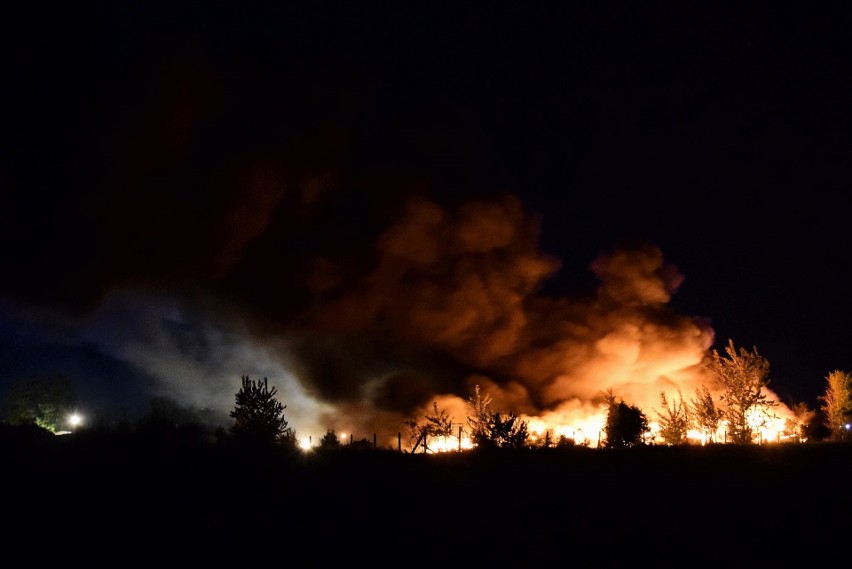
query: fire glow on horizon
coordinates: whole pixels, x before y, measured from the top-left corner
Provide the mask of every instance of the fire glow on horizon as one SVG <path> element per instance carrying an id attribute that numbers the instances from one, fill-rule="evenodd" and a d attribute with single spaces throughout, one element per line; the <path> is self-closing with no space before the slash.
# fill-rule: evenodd
<path id="1" fill-rule="evenodd" d="M 606 439 L 605 428 L 608 411 L 604 405 L 595 409 L 590 408 L 572 413 L 552 413 L 545 417 L 538 417 L 522 415 L 518 419 L 527 422 L 530 444 L 534 446 L 556 446 L 562 440 L 574 445 L 596 448 L 604 446 Z M 794 419 L 792 411 L 784 405 L 776 401 L 771 411 L 763 408 L 754 408 L 749 413 L 749 423 L 754 433 L 753 442 L 757 444 L 770 444 L 797 440 L 795 435 L 788 431 L 788 422 Z M 475 446 L 469 436 L 466 427 L 461 423 L 452 423 L 456 426 L 453 435 L 429 438 L 424 452 L 436 453 L 471 450 Z M 687 444 L 729 443 L 728 423 L 723 419 L 714 433 L 706 433 L 691 428 L 687 433 Z M 640 409 L 649 419 L 649 431 L 642 439 L 647 444 L 666 444 L 659 432 L 660 426 L 654 418 L 654 411 Z M 438 397 L 439 407 L 458 408 L 468 404 L 455 397 Z M 399 432 L 395 437 L 387 437 L 385 448 L 395 448 L 401 444 Z M 300 446 L 307 451 L 314 446 L 310 437 L 301 439 Z M 354 435 L 340 435 L 341 444 L 351 443 Z M 771 390 L 765 389 L 766 395 L 772 395 Z"/>
<path id="2" fill-rule="evenodd" d="M 528 423 L 530 432 L 538 437 L 567 437 L 581 444 L 598 445 L 606 418 L 603 392 L 610 389 L 617 398 L 642 410 L 653 424 L 663 391 L 669 401 L 690 400 L 701 386 L 713 390 L 714 380 L 705 366 L 715 335 L 707 320 L 675 313 L 667 303 L 685 279 L 654 245 L 611 251 L 596 258 L 589 266 L 600 282 L 595 295 L 583 298 L 548 298 L 537 294 L 539 285 L 560 263 L 536 250 L 535 233 L 515 201 L 509 198 L 501 202 L 470 204 L 454 215 L 429 202 L 412 202 L 406 212 L 380 239 L 378 266 L 358 291 L 320 308 L 320 320 L 351 325 L 349 318 L 384 318 L 396 338 L 442 351 L 477 370 L 462 380 L 462 389 L 432 397 L 420 407 L 417 417 L 428 416 L 433 400 L 456 420 L 468 416 L 467 398 L 477 384 L 493 399 L 493 409 L 513 413 Z M 761 441 L 777 441 L 791 413 L 768 388 L 765 394 L 777 404 L 773 410 L 778 417 L 760 426 Z M 725 440 L 724 426 L 712 439 Z M 691 440 L 706 440 L 696 433 Z"/>
<path id="3" fill-rule="evenodd" d="M 606 418 L 602 394 L 607 390 L 654 421 L 662 392 L 672 401 L 714 384 L 702 365 L 717 339 L 708 315 L 680 314 L 669 303 L 687 279 L 654 243 L 635 243 L 630 232 L 655 233 L 664 217 L 685 217 L 677 230 L 699 237 L 714 230 L 704 211 L 661 207 L 657 193 L 637 191 L 628 177 L 588 177 L 588 183 L 547 186 L 548 177 L 503 175 L 503 167 L 520 158 L 513 137 L 497 164 L 481 160 L 489 145 L 466 148 L 467 120 L 439 119 L 418 100 L 413 115 L 386 107 L 367 84 L 343 69 L 278 65 L 267 83 L 261 74 L 249 80 L 231 64 L 197 43 L 167 42 L 121 69 L 121 78 L 103 83 L 104 104 L 88 105 L 73 136 L 49 137 L 51 152 L 35 152 L 29 143 L 9 163 L 14 175 L 4 176 L 4 276 L 0 307 L 15 347 L 25 337 L 58 353 L 59 362 L 105 391 L 109 404 L 120 409 L 154 393 L 228 417 L 242 374 L 269 378 L 285 404 L 291 425 L 317 442 L 328 427 L 394 446 L 406 420 L 427 417 L 434 401 L 458 422 L 467 418 L 467 399 L 477 384 L 493 398 L 493 409 L 526 419 L 534 436 L 598 445 Z M 553 223 L 553 242 L 571 258 L 557 258 L 540 248 L 541 225 Z M 535 162 L 562 175 L 578 164 L 545 162 L 556 155 L 543 154 Z M 540 192 L 556 193 L 549 212 L 531 211 Z M 778 441 L 782 425 L 773 423 L 759 438 Z M 780 422 L 793 415 L 770 391 Z M 761 347 L 759 338 L 732 338 L 739 345 Z M 67 363 L 68 353 L 81 351 L 90 359 Z M 26 314 L 23 324 L 9 323 L 15 310 Z M 22 119 L 19 135 L 31 126 Z"/>
<path id="4" fill-rule="evenodd" d="M 493 399 L 492 410 L 511 413 L 526 421 L 534 437 L 566 438 L 595 447 L 605 424 L 604 391 L 641 410 L 653 423 L 663 391 L 670 401 L 692 398 L 698 388 L 714 384 L 704 365 L 715 336 L 706 318 L 676 313 L 668 303 L 685 279 L 658 247 L 648 244 L 602 252 L 588 267 L 599 283 L 594 291 L 575 296 L 549 296 L 541 292 L 546 281 L 560 269 L 562 262 L 538 249 L 538 223 L 513 196 L 466 203 L 452 210 L 422 198 L 410 198 L 370 244 L 364 265 L 353 269 L 349 251 L 340 257 L 311 250 L 295 260 L 285 233 L 281 238 L 275 224 L 293 222 L 271 216 L 280 196 L 262 204 L 264 220 L 238 243 L 227 239 L 230 260 L 210 275 L 172 275 L 175 281 L 198 285 L 190 290 L 155 292 L 145 287 L 145 275 L 139 275 L 140 286 L 118 285 L 101 298 L 78 331 L 82 341 L 151 375 L 160 392 L 201 407 L 230 411 L 241 375 L 266 376 L 277 387 L 298 436 L 311 432 L 316 442 L 327 427 L 385 441 L 383 445 L 395 447 L 405 421 L 429 416 L 433 402 L 462 424 L 468 415 L 468 399 L 477 385 Z M 793 416 L 768 389 L 781 420 L 759 436 L 764 441 L 777 440 L 784 420 Z M 446 446 L 459 447 L 458 437 Z"/>
<path id="5" fill-rule="evenodd" d="M 374 269 L 353 283 L 329 276 L 335 268 L 327 263 L 314 267 L 325 276 L 307 279 L 317 298 L 300 319 L 307 327 L 276 331 L 265 326 L 254 338 L 280 358 L 285 373 L 302 387 L 301 401 L 317 400 L 307 431 L 322 433 L 327 425 L 349 433 L 386 434 L 388 446 L 398 446 L 400 426 L 407 420 L 426 417 L 435 402 L 456 421 L 464 422 L 469 412 L 468 399 L 477 385 L 492 398 L 492 409 L 512 413 L 526 421 L 533 436 L 557 440 L 561 435 L 583 445 L 598 446 L 606 417 L 603 392 L 610 389 L 617 398 L 640 409 L 653 423 L 664 391 L 669 401 L 688 400 L 704 385 L 712 391 L 714 380 L 705 366 L 715 334 L 705 319 L 675 313 L 667 303 L 685 279 L 655 246 L 610 251 L 597 257 L 589 267 L 600 282 L 596 294 L 582 298 L 547 297 L 538 293 L 541 284 L 561 263 L 537 250 L 537 230 L 513 198 L 469 204 L 452 213 L 430 202 L 414 199 L 377 241 Z M 448 378 L 421 355 L 439 352 L 468 371 Z M 779 403 L 775 410 L 780 419 L 759 436 L 764 441 L 776 440 L 791 412 L 767 389 L 767 396 Z M 459 448 L 457 440 L 446 442 L 448 448 Z M 713 440 L 725 440 L 723 428 Z M 417 396 L 418 406 L 406 401 Z"/>

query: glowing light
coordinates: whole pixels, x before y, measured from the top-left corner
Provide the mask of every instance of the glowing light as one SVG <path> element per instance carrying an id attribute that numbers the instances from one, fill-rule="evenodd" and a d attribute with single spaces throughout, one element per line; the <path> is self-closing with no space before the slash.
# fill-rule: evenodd
<path id="1" fill-rule="evenodd" d="M 475 445 L 468 436 L 451 435 L 440 437 L 429 437 L 425 445 L 427 454 L 454 452 L 469 450 L 473 449 Z"/>
<path id="2" fill-rule="evenodd" d="M 67 420 L 69 425 L 74 428 L 82 424 L 83 420 L 82 416 L 76 413 L 74 413 L 69 416 Z"/>
<path id="3" fill-rule="evenodd" d="M 593 411 L 574 415 L 565 414 L 548 418 L 538 417 L 523 417 L 528 421 L 529 433 L 543 439 L 549 431 L 551 434 L 550 442 L 555 445 L 562 438 L 572 440 L 576 445 L 593 447 L 597 447 L 600 441 L 600 437 L 606 421 L 606 409 L 602 407 Z"/>

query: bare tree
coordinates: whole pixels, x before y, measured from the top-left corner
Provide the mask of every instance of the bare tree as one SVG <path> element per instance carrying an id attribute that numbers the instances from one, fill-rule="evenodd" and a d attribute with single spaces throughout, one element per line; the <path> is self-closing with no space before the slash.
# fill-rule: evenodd
<path id="1" fill-rule="evenodd" d="M 827 424 L 831 432 L 831 438 L 836 441 L 844 438 L 846 434 L 846 425 L 850 420 L 852 413 L 852 375 L 846 372 L 836 370 L 829 373 L 826 379 L 825 393 L 819 397 L 821 408 L 825 415 Z"/>
<path id="2" fill-rule="evenodd" d="M 722 392 L 720 399 L 723 416 L 726 421 L 731 440 L 735 444 L 747 444 L 753 442 L 755 431 L 764 426 L 769 418 L 774 416 L 770 411 L 777 403 L 768 399 L 764 391 L 769 383 L 769 362 L 754 348 L 750 351 L 743 348 L 737 349 L 731 339 L 725 350 L 727 357 L 720 355 L 717 350 L 713 350 L 707 367 L 713 374 Z"/>

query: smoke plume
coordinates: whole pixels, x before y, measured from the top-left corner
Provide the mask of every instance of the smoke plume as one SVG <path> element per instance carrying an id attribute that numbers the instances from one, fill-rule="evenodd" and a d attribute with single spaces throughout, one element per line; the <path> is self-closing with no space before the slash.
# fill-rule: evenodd
<path id="1" fill-rule="evenodd" d="M 242 375 L 264 375 L 278 388 L 296 431 L 320 437 L 328 428 L 392 441 L 405 419 L 419 417 L 438 401 L 461 423 L 476 385 L 493 398 L 494 408 L 523 415 L 536 427 L 599 430 L 602 392 L 609 390 L 652 415 L 661 391 L 688 396 L 708 380 L 702 364 L 715 337 L 704 319 L 675 313 L 668 304 L 684 278 L 653 244 L 608 251 L 588 264 L 599 285 L 594 292 L 567 296 L 545 295 L 546 284 L 565 262 L 539 248 L 540 224 L 548 222 L 509 193 L 463 187 L 468 177 L 441 177 L 424 169 L 423 147 L 449 164 L 465 164 L 469 148 L 457 143 L 458 129 L 416 128 L 382 132 L 385 155 L 358 154 L 369 88 L 361 78 L 330 64 L 287 69 L 286 77 L 264 77 L 212 62 L 200 48 L 189 43 L 144 53 L 125 86 L 102 96 L 109 104 L 89 117 L 94 127 L 54 156 L 24 157 L 3 180 L 0 216 L 4 306 L 33 307 L 67 317 L 65 343 L 85 343 L 150 375 L 158 391 L 194 405 L 230 409 Z M 46 169 L 51 160 L 74 167 Z M 417 137 L 428 131 L 428 146 Z"/>

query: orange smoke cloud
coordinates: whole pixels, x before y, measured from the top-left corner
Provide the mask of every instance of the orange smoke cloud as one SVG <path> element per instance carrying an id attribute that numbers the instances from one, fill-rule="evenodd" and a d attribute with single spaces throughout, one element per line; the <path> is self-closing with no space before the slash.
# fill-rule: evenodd
<path id="1" fill-rule="evenodd" d="M 703 365 L 715 336 L 705 319 L 676 313 L 668 304 L 685 278 L 654 245 L 617 250 L 593 260 L 590 267 L 600 283 L 594 295 L 575 298 L 551 298 L 541 292 L 547 278 L 559 270 L 560 262 L 538 250 L 538 226 L 526 215 L 517 199 L 508 196 L 498 201 L 469 203 L 452 212 L 423 198 L 410 201 L 398 219 L 378 238 L 374 267 L 356 282 L 324 279 L 335 284 L 311 309 L 311 325 L 331 337 L 380 338 L 399 358 L 382 372 L 368 373 L 338 406 L 363 415 L 362 427 L 383 431 L 397 429 L 404 418 L 431 413 L 432 401 L 438 401 L 461 423 L 467 414 L 467 399 L 477 384 L 493 398 L 493 408 L 522 415 L 533 426 L 562 434 L 601 429 L 603 420 L 602 393 L 607 390 L 655 419 L 662 391 L 673 401 L 681 394 L 688 401 L 702 385 L 713 390 L 713 381 Z M 424 354 L 438 354 L 456 366 L 448 375 L 424 365 Z M 333 267 L 324 261 L 322 272 L 333 273 Z"/>
<path id="2" fill-rule="evenodd" d="M 558 266 L 557 261 L 537 251 L 537 229 L 526 221 L 518 200 L 508 197 L 497 203 L 475 203 L 464 206 L 453 216 L 432 202 L 416 200 L 410 203 L 398 221 L 381 236 L 376 248 L 378 260 L 374 270 L 352 291 L 345 292 L 335 302 L 317 307 L 316 319 L 322 328 L 357 328 L 381 322 L 399 342 L 444 351 L 463 364 L 485 369 L 517 352 L 528 324 L 524 303 L 536 290 L 543 278 L 553 273 Z"/>

